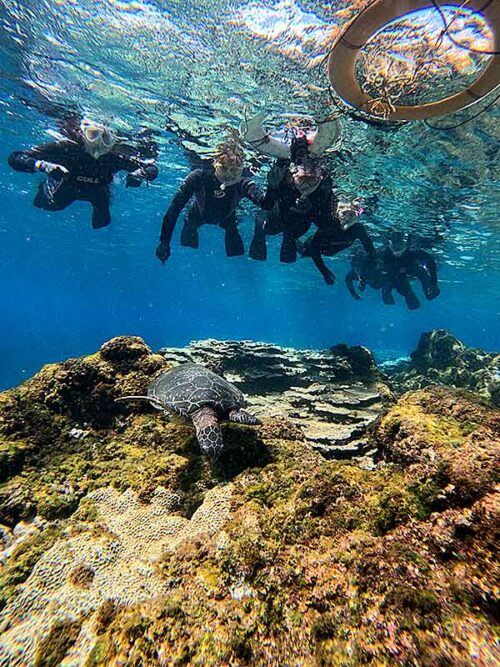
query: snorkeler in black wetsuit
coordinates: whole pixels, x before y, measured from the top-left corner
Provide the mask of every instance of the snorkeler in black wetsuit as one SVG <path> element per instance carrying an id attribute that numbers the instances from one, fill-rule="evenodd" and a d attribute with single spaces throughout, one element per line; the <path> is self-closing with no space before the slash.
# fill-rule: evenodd
<path id="1" fill-rule="evenodd" d="M 392 293 L 393 288 L 405 298 L 407 306 L 411 311 L 420 307 L 420 303 L 410 284 L 410 277 L 416 277 L 420 282 L 427 300 L 431 300 L 439 296 L 440 292 L 438 281 L 436 263 L 433 257 L 425 251 L 419 248 L 412 247 L 410 240 L 406 235 L 400 232 L 393 232 L 387 248 L 382 252 L 382 257 L 386 279 L 382 288 L 382 299 L 387 306 L 395 303 Z"/>
<path id="2" fill-rule="evenodd" d="M 384 264 L 380 253 L 376 253 L 369 255 L 362 251 L 355 254 L 351 258 L 351 268 L 345 278 L 345 283 L 351 296 L 356 300 L 360 300 L 361 298 L 354 285 L 355 281 L 359 283 L 359 291 L 364 292 L 367 285 L 375 290 L 381 289 L 386 282 L 387 278 L 384 268 Z"/>
<path id="3" fill-rule="evenodd" d="M 211 168 L 202 168 L 193 170 L 183 182 L 173 199 L 163 219 L 159 244 L 156 250 L 156 255 L 163 264 L 170 257 L 170 242 L 179 216 L 184 207 L 192 201 L 186 213 L 181 236 L 181 245 L 198 249 L 199 241 L 198 228 L 205 224 L 217 225 L 225 231 L 225 246 L 227 257 L 244 255 L 243 241 L 239 232 L 236 214 L 237 208 L 244 197 L 259 206 L 263 205 L 265 199 L 251 178 L 243 176 L 243 152 L 237 144 L 227 143 L 220 146 Z"/>
<path id="4" fill-rule="evenodd" d="M 329 226 L 319 229 L 303 243 L 297 241 L 297 248 L 303 257 L 311 257 L 327 284 L 334 284 L 335 277 L 332 271 L 327 268 L 322 256 L 334 256 L 352 246 L 357 239 L 361 242 L 366 253 L 369 257 L 373 257 L 375 253 L 373 243 L 363 224 L 359 222 L 359 215 L 363 210 L 346 201 L 339 201 L 336 208 L 336 212 Z"/>
<path id="5" fill-rule="evenodd" d="M 254 233 L 249 255 L 252 259 L 263 260 L 267 259 L 266 237 L 270 235 L 283 234 L 280 252 L 280 262 L 295 263 L 297 255 L 297 240 L 307 232 L 313 223 L 320 229 L 325 229 L 331 226 L 333 199 L 331 178 L 327 172 L 315 162 L 306 158 L 297 163 L 279 159 L 268 174 L 268 187 L 264 203 L 261 207 L 270 213 L 257 212 Z"/>
<path id="6" fill-rule="evenodd" d="M 49 211 L 58 211 L 64 209 L 75 201 L 88 201 L 92 207 L 92 225 L 95 229 L 104 227 L 110 224 L 110 187 L 114 174 L 122 170 L 127 171 L 126 187 L 139 187 L 143 180 L 152 181 L 157 177 L 158 170 L 151 160 L 144 160 L 138 151 L 131 146 L 118 143 L 114 134 L 104 125 L 84 119 L 79 126 L 73 130 L 69 138 L 22 151 L 15 151 L 8 158 L 9 165 L 15 170 L 28 173 L 43 172 L 47 174 L 47 179 L 40 184 L 34 202 L 35 207 Z"/>

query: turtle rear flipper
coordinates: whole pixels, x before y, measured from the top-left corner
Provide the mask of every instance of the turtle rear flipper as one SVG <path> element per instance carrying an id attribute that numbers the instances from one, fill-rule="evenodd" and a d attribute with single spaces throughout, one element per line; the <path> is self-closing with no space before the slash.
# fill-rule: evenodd
<path id="1" fill-rule="evenodd" d="M 208 407 L 204 407 L 193 413 L 191 417 L 196 430 L 196 434 L 198 442 L 203 453 L 207 455 L 213 459 L 217 459 L 223 448 L 223 443 L 222 434 L 215 411 Z"/>
<path id="2" fill-rule="evenodd" d="M 260 425 L 263 423 L 259 419 L 250 413 L 245 410 L 241 408 L 232 410 L 229 414 L 229 421 L 234 422 L 250 425 Z"/>

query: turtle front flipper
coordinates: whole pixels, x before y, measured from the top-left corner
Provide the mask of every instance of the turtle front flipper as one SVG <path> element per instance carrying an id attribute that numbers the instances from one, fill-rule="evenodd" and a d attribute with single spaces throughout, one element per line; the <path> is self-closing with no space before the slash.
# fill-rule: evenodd
<path id="1" fill-rule="evenodd" d="M 261 425 L 262 423 L 259 419 L 245 410 L 241 408 L 232 410 L 229 414 L 229 421 L 234 422 L 250 425 Z"/>
<path id="2" fill-rule="evenodd" d="M 196 434 L 198 442 L 203 453 L 214 459 L 218 458 L 223 448 L 223 443 L 222 434 L 215 411 L 207 406 L 198 410 L 191 415 L 192 420 L 196 430 Z"/>

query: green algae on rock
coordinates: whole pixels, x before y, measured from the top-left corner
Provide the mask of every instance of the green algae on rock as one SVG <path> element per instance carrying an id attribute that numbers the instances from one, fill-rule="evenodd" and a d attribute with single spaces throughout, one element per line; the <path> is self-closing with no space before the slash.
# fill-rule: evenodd
<path id="1" fill-rule="evenodd" d="M 48 664 L 76 667 L 203 665 L 328 665 L 339 667 L 363 665 L 490 665 L 499 661 L 494 642 L 499 502 L 497 493 L 500 417 L 491 405 L 464 391 L 433 387 L 406 395 L 371 426 L 369 445 L 377 450 L 377 467 L 364 470 L 353 461 L 328 461 L 310 446 L 300 428 L 287 419 L 269 419 L 255 432 L 237 425 L 224 426 L 227 450 L 214 468 L 198 453 L 191 428 L 170 423 L 146 404 L 119 405 L 113 399 L 130 391 L 142 393 L 154 375 L 168 366 L 139 339 L 122 337 L 109 342 L 95 355 L 48 368 L 17 389 L 0 396 L 0 437 L 8 450 L 21 452 L 10 458 L 0 486 L 0 521 L 11 528 L 22 518 L 45 517 L 38 532 L 6 553 L 0 577 L 4 607 L 0 619 L 0 663 L 20 667 Z M 79 385 L 81 395 L 67 397 Z"/>
<path id="2" fill-rule="evenodd" d="M 391 381 L 399 392 L 418 389 L 433 384 L 442 385 L 468 389 L 493 402 L 496 406 L 500 406 L 500 355 L 468 347 L 448 332 L 439 328 L 422 334 L 417 347 L 412 353 L 410 361 L 398 364 L 391 370 Z"/>

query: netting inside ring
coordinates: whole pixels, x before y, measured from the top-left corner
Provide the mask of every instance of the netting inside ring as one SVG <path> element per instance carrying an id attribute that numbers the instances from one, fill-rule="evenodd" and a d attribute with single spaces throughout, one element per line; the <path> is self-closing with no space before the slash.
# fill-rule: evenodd
<path id="1" fill-rule="evenodd" d="M 382 110 L 398 105 L 408 105 L 415 106 L 440 100 L 461 91 L 473 82 L 485 68 L 491 56 L 468 50 L 489 51 L 493 49 L 493 37 L 491 31 L 481 15 L 462 8 L 446 7 L 441 15 L 436 9 L 421 10 L 404 16 L 390 23 L 372 36 L 360 53 L 356 65 L 356 77 L 363 91 L 374 100 L 371 111 L 377 114 L 377 104 Z M 445 30 L 443 16 L 447 25 Z"/>

